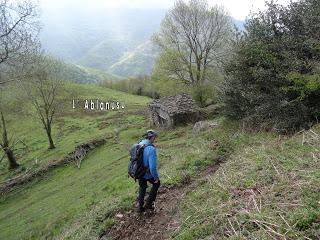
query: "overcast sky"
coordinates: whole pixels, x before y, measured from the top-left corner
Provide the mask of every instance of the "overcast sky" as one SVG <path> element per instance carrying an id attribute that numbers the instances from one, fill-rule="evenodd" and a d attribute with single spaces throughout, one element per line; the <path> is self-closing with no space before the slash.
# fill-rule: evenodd
<path id="1" fill-rule="evenodd" d="M 167 9 L 173 6 L 174 0 L 41 0 L 41 5 L 45 5 L 43 9 L 54 8 L 70 8 L 74 7 L 79 8 L 80 6 L 84 7 L 89 10 L 94 11 L 95 8 L 105 8 L 109 10 L 113 8 L 121 7 L 136 8 L 143 8 L 141 9 L 151 8 L 155 9 L 159 8 L 163 9 Z M 224 6 L 229 12 L 231 16 L 239 20 L 244 20 L 251 10 L 255 11 L 258 9 L 263 9 L 264 5 L 264 0 L 208 0 L 211 6 L 216 4 Z M 278 0 L 279 3 L 283 4 L 287 4 L 290 0 Z"/>

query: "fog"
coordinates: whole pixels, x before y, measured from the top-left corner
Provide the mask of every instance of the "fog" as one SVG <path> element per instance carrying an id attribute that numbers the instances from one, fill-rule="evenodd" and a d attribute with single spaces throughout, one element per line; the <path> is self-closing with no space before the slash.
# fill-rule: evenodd
<path id="1" fill-rule="evenodd" d="M 48 11 L 59 11 L 68 9 L 71 14 L 81 12 L 96 14 L 94 12 L 103 10 L 107 14 L 116 13 L 117 9 L 122 8 L 147 9 L 167 9 L 173 6 L 174 2 L 173 0 L 105 0 L 69 0 L 67 1 L 63 0 L 40 0 L 41 5 L 45 13 Z M 232 17 L 239 20 L 245 20 L 246 16 L 252 11 L 264 8 L 264 0 L 208 0 L 209 4 L 213 5 L 217 4 L 225 7 Z M 290 0 L 279 0 L 278 2 L 281 4 L 287 4 Z"/>
<path id="2" fill-rule="evenodd" d="M 174 0 L 58 0 L 39 0 L 41 9 L 41 20 L 42 24 L 41 39 L 43 48 L 49 53 L 69 62 L 84 66 L 122 75 L 126 71 L 126 75 L 143 74 L 150 72 L 154 61 L 155 55 L 149 42 L 151 35 L 159 30 L 160 24 L 169 8 L 174 5 Z M 234 18 L 234 22 L 241 30 L 244 21 L 251 11 L 256 11 L 263 8 L 265 0 L 208 0 L 210 5 L 216 5 L 224 6 L 230 16 Z M 285 3 L 289 0 L 279 0 L 279 3 Z"/>

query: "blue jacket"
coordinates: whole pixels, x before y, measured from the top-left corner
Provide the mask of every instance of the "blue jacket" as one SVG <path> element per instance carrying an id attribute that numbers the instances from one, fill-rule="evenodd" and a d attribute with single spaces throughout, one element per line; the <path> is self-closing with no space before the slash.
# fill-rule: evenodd
<path id="1" fill-rule="evenodd" d="M 157 157 L 156 150 L 154 146 L 148 146 L 144 148 L 143 159 L 144 166 L 148 168 L 149 170 L 144 176 L 145 179 L 149 179 L 153 178 L 155 179 L 159 179 L 159 178 L 157 170 Z M 140 141 L 139 144 L 146 144 L 148 145 L 152 143 L 147 139 L 144 139 Z"/>

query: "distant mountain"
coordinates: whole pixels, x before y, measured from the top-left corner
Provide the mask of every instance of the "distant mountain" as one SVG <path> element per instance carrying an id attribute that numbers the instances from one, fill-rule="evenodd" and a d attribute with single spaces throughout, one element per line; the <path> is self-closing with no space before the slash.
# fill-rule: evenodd
<path id="1" fill-rule="evenodd" d="M 65 63 L 67 64 L 63 64 L 61 69 L 62 75 L 64 80 L 79 83 L 98 83 L 103 81 L 112 79 L 113 80 L 120 79 L 120 77 L 97 69 L 94 69 L 82 66 L 69 63 Z"/>
<path id="2" fill-rule="evenodd" d="M 132 44 L 129 39 L 122 39 L 120 38 L 116 39 L 108 38 L 91 47 L 91 48 L 76 61 L 79 64 L 86 66 L 103 70 L 108 71 L 110 66 L 115 63 L 119 61 L 119 60 L 125 53 L 133 50 L 134 46 L 129 47 Z"/>
<path id="3" fill-rule="evenodd" d="M 109 67 L 109 71 L 120 76 L 124 76 L 128 77 L 130 76 L 145 75 L 150 74 L 153 68 L 154 62 L 157 54 L 152 45 L 151 41 L 147 41 L 139 45 L 134 50 L 127 53 L 122 56 L 116 63 Z"/>
<path id="4" fill-rule="evenodd" d="M 154 54 L 151 49 L 151 45 L 149 41 L 151 35 L 159 29 L 160 23 L 167 11 L 163 10 L 118 9 L 114 12 L 94 11 L 94 16 L 88 12 L 76 11 L 71 13 L 63 9 L 58 13 L 51 9 L 43 11 L 43 17 L 42 15 L 43 29 L 41 35 L 41 40 L 44 48 L 50 53 L 71 63 L 100 70 L 106 72 L 126 77 L 129 76 L 150 73 L 153 64 Z"/>
<path id="5" fill-rule="evenodd" d="M 85 75 L 85 71 L 78 66 L 83 66 L 87 68 L 100 70 L 99 74 L 104 73 L 104 77 L 108 76 L 114 78 L 114 76 L 127 77 L 147 74 L 151 73 L 156 55 L 151 43 L 150 38 L 153 33 L 159 30 L 160 24 L 165 15 L 167 10 L 137 9 L 103 9 L 85 10 L 80 6 L 71 12 L 69 7 L 56 9 L 48 7 L 44 9 L 42 18 L 43 28 L 41 35 L 41 40 L 44 48 L 53 55 L 73 64 L 74 71 Z M 243 22 L 235 20 L 235 25 L 239 28 L 243 28 Z"/>

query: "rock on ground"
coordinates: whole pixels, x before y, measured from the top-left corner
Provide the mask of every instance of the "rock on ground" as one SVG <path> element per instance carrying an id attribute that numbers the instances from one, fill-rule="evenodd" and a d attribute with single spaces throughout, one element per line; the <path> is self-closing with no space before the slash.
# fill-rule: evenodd
<path id="1" fill-rule="evenodd" d="M 197 132 L 195 133 L 202 131 L 208 130 L 214 128 L 218 126 L 218 123 L 215 121 L 200 121 L 195 123 L 193 128 L 193 132 Z"/>

